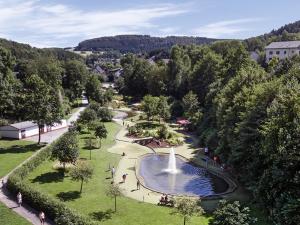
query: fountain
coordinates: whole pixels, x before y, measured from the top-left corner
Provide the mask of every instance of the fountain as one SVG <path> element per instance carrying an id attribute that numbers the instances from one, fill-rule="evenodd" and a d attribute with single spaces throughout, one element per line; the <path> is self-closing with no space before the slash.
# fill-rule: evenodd
<path id="1" fill-rule="evenodd" d="M 178 171 L 176 167 L 176 160 L 174 148 L 172 147 L 170 150 L 168 164 L 168 168 L 163 171 L 173 174 L 179 173 L 178 172 Z"/>

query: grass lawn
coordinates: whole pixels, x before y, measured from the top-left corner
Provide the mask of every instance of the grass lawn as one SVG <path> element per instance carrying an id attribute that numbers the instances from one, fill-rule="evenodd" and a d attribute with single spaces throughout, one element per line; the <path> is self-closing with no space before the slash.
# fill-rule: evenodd
<path id="1" fill-rule="evenodd" d="M 113 123 L 105 123 L 109 132 L 107 139 L 103 141 L 101 150 L 93 150 L 91 163 L 93 164 L 95 169 L 93 178 L 89 183 L 85 183 L 83 187 L 83 192 L 81 196 L 79 195 L 80 183 L 71 181 L 68 176 L 64 177 L 58 172 L 52 169 L 54 162 L 47 161 L 41 165 L 28 176 L 28 181 L 36 188 L 60 199 L 79 212 L 86 214 L 105 225 L 125 224 L 130 225 L 173 225 L 182 224 L 182 217 L 172 214 L 173 210 L 169 208 L 156 206 L 152 204 L 144 203 L 125 197 L 118 198 L 117 213 L 110 213 L 114 206 L 113 199 L 106 196 L 105 191 L 111 181 L 109 178 L 111 173 L 107 171 L 109 164 L 117 166 L 120 156 L 109 153 L 105 150 L 110 147 L 114 142 L 114 137 L 119 128 L 117 124 Z M 195 217 L 187 224 L 192 225 L 204 225 L 208 224 L 208 217 Z M 81 147 L 80 157 L 89 159 L 89 151 Z M 80 145 L 83 147 L 84 139 L 89 135 L 81 135 Z"/>
<path id="2" fill-rule="evenodd" d="M 4 176 L 30 156 L 41 147 L 34 142 L 19 140 L 0 140 L 0 178 Z"/>
<path id="3" fill-rule="evenodd" d="M 31 223 L 24 219 L 1 203 L 0 204 L 0 224 L 7 225 L 30 225 Z"/>

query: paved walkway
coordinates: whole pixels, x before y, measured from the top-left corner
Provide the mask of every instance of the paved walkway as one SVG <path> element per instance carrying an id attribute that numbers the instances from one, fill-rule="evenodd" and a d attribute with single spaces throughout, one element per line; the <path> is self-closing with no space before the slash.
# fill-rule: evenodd
<path id="1" fill-rule="evenodd" d="M 41 135 L 41 142 L 47 143 L 51 143 L 55 140 L 59 138 L 60 136 L 68 131 L 68 127 L 64 128 L 63 128 L 49 132 L 42 134 Z M 80 114 L 85 108 L 86 107 L 80 107 L 76 112 L 72 114 L 72 116 L 68 119 L 67 124 L 68 125 L 70 125 L 77 120 Z M 23 140 L 33 141 L 38 142 L 38 135 L 30 137 L 29 137 Z"/>
<path id="2" fill-rule="evenodd" d="M 6 189 L 2 187 L 2 182 L 0 185 L 0 201 L 9 208 L 30 222 L 35 225 L 40 225 L 40 222 L 38 216 L 39 212 L 25 204 L 24 203 L 21 207 L 17 207 L 16 201 L 16 197 L 11 195 Z M 65 128 L 47 133 L 42 135 L 42 141 L 45 142 L 50 143 L 57 139 L 63 134 L 68 131 L 68 128 Z M 80 107 L 71 117 L 68 121 L 68 125 L 77 120 L 79 116 L 81 111 L 82 111 L 86 108 L 84 107 Z M 13 171 L 21 166 L 26 162 L 31 159 L 34 155 L 38 153 L 40 150 L 39 151 L 32 155 L 31 157 L 26 160 L 7 175 L 3 178 L 4 183 L 6 183 L 8 177 Z M 45 223 L 45 225 L 52 225 L 56 224 L 48 219 Z M 30 139 L 34 141 L 35 141 L 39 140 L 37 136 L 35 136 L 34 139 Z"/>

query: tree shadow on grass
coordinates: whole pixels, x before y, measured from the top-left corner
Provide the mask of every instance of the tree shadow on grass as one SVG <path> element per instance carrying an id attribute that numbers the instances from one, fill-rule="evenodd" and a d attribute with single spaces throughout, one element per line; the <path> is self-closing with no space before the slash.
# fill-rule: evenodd
<path id="1" fill-rule="evenodd" d="M 34 152 L 41 148 L 42 147 L 44 146 L 42 145 L 35 144 L 31 144 L 29 145 L 14 145 L 10 147 L 6 148 L 0 148 L 0 155 L 2 154 L 6 154 L 10 153 L 12 154 L 19 153 Z"/>
<path id="2" fill-rule="evenodd" d="M 101 211 L 90 213 L 90 216 L 95 220 L 100 221 L 104 221 L 112 218 L 112 213 L 114 212 L 110 209 L 109 209 L 105 211 Z"/>
<path id="3" fill-rule="evenodd" d="M 37 183 L 37 182 L 41 184 L 46 183 L 58 182 L 62 182 L 64 178 L 64 173 L 62 171 L 59 171 L 55 172 L 49 172 L 42 174 L 38 176 L 33 179 L 32 178 L 32 183 Z"/>
<path id="4" fill-rule="evenodd" d="M 72 201 L 80 197 L 81 195 L 82 194 L 78 191 L 70 191 L 68 192 L 61 192 L 56 195 L 61 201 Z"/>

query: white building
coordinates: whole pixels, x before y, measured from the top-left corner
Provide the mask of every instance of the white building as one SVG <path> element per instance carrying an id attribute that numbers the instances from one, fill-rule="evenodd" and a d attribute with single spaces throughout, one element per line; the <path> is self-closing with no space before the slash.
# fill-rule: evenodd
<path id="1" fill-rule="evenodd" d="M 37 124 L 32 122 L 33 121 L 23 121 L 25 122 L 21 122 L 12 124 L 5 126 L 0 127 L 0 138 L 3 138 L 22 139 L 33 136 L 38 135 L 39 133 L 38 125 Z M 64 128 L 68 126 L 66 120 L 61 120 L 61 122 L 59 123 L 55 123 L 51 126 L 42 126 L 41 129 L 41 133 L 45 133 L 48 132 L 62 128 Z"/>
<path id="2" fill-rule="evenodd" d="M 266 62 L 268 62 L 274 57 L 276 57 L 280 59 L 290 58 L 294 56 L 295 55 L 299 55 L 300 53 L 300 41 L 286 41 L 282 42 L 273 42 L 267 46 L 265 48 L 266 58 Z"/>

